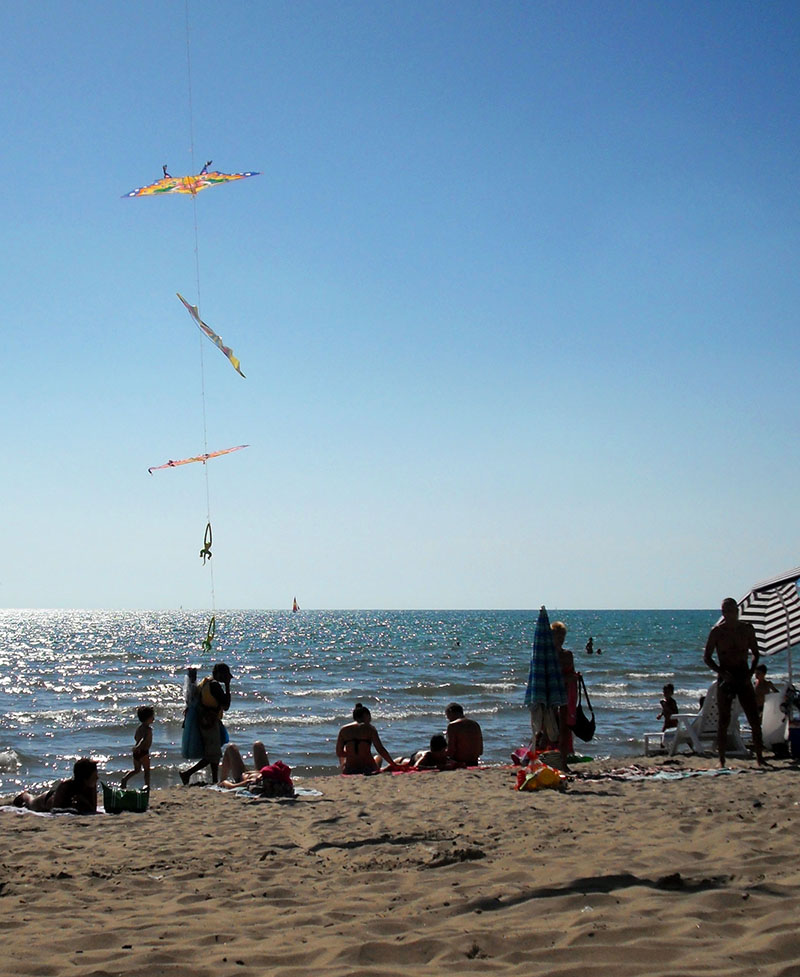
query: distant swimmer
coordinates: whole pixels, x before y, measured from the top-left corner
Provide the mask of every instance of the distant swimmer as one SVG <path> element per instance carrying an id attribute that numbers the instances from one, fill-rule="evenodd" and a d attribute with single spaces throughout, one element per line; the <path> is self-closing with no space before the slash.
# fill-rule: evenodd
<path id="1" fill-rule="evenodd" d="M 594 653 L 593 638 L 594 637 L 590 636 L 585 646 L 586 653 L 590 655 Z"/>

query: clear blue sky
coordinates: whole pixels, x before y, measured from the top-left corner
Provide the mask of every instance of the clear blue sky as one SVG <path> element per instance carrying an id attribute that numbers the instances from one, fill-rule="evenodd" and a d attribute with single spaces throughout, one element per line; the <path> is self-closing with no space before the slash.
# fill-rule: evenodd
<path id="1" fill-rule="evenodd" d="M 800 6 L 794 2 L 327 2 L 190 2 L 194 159 L 227 171 L 260 170 L 257 178 L 207 190 L 197 197 L 201 313 L 240 357 L 246 381 L 203 339 L 209 450 L 249 443 L 251 448 L 209 464 L 217 607 L 329 607 L 708 607 L 800 562 L 798 506 L 800 155 Z M 207 517 L 203 466 L 147 474 L 148 466 L 203 451 L 200 336 L 174 294 L 198 301 L 192 198 L 121 199 L 121 194 L 170 172 L 189 173 L 192 157 L 185 7 L 182 1 L 3 3 L 2 329 L 3 519 L 0 607 L 209 607 L 210 575 L 198 557 Z"/>

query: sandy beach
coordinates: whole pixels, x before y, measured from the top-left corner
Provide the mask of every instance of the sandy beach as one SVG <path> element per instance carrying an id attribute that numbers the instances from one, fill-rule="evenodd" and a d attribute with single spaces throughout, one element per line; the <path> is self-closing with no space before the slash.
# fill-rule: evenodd
<path id="1" fill-rule="evenodd" d="M 747 761 L 732 761 L 733 774 L 666 780 L 620 780 L 609 774 L 620 763 L 609 761 L 585 764 L 566 792 L 515 792 L 513 768 L 359 778 L 323 777 L 301 783 L 322 793 L 290 800 L 249 800 L 198 787 L 156 790 L 148 813 L 77 818 L 2 813 L 5 846 L 0 865 L 0 915 L 4 946 L 2 974 L 98 976 L 138 974 L 204 975 L 303 974 L 403 977 L 444 973 L 678 975 L 729 974 L 737 970 L 774 977 L 797 975 L 797 916 L 800 911 L 799 800 L 796 765 L 780 760 L 763 772 Z M 669 771 L 709 770 L 713 760 L 693 758 L 637 758 L 638 765 Z"/>

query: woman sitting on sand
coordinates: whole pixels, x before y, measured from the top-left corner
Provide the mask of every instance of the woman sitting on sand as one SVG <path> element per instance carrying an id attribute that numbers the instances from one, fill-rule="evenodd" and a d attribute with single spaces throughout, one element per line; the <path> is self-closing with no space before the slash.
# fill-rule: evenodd
<path id="1" fill-rule="evenodd" d="M 343 774 L 372 774 L 380 772 L 381 758 L 386 760 L 390 769 L 395 770 L 400 769 L 383 745 L 376 729 L 372 724 L 370 710 L 358 702 L 353 710 L 353 722 L 341 727 L 337 738 L 336 752 Z M 373 745 L 380 757 L 373 757 L 372 752 Z"/>
<path id="2" fill-rule="evenodd" d="M 98 774 L 96 761 L 89 759 L 80 759 L 75 762 L 73 769 L 73 778 L 61 781 L 44 793 L 35 796 L 24 790 L 14 798 L 13 805 L 17 807 L 23 807 L 36 812 L 50 812 L 54 810 L 68 810 L 78 814 L 94 814 L 97 810 L 97 792 Z"/>

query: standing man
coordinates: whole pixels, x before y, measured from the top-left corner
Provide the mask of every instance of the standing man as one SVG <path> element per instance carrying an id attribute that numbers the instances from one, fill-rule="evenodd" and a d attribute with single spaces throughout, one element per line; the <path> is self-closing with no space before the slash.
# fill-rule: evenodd
<path id="1" fill-rule="evenodd" d="M 217 784 L 219 763 L 222 755 L 221 725 L 224 712 L 228 710 L 231 702 L 230 685 L 232 677 L 229 667 L 224 663 L 217 663 L 213 668 L 211 677 L 205 677 L 198 687 L 197 719 L 203 746 L 203 757 L 193 766 L 187 770 L 180 772 L 182 782 L 187 785 L 191 775 L 207 766 L 211 766 L 212 782 Z"/>
<path id="2" fill-rule="evenodd" d="M 449 723 L 446 730 L 447 750 L 447 756 L 459 766 L 477 766 L 483 750 L 483 741 L 481 728 L 477 721 L 465 717 L 463 707 L 457 703 L 450 703 L 444 712 Z"/>
<path id="3" fill-rule="evenodd" d="M 722 602 L 721 608 L 723 621 L 712 629 L 707 640 L 704 656 L 704 663 L 718 674 L 718 749 L 721 768 L 725 766 L 725 749 L 733 699 L 738 698 L 750 725 L 758 764 L 764 765 L 761 728 L 755 694 L 751 679 L 759 658 L 756 635 L 752 623 L 739 621 L 739 609 L 736 600 L 729 597 Z M 716 649 L 719 665 L 712 657 Z M 752 666 L 748 659 L 748 653 L 752 653 Z"/>

